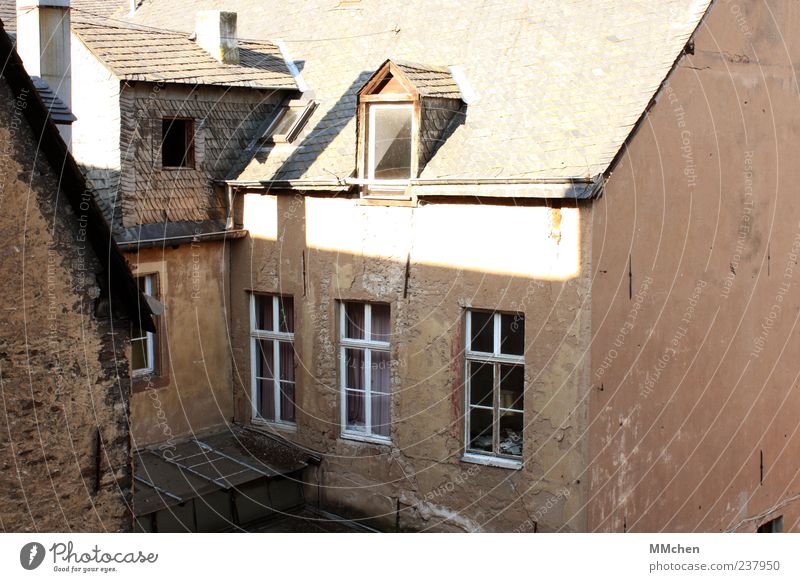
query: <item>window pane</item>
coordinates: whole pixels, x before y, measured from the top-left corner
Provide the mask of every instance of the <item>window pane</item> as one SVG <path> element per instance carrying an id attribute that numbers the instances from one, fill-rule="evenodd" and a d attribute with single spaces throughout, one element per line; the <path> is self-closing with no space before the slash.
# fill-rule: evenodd
<path id="1" fill-rule="evenodd" d="M 493 313 L 474 311 L 470 312 L 471 322 L 471 350 L 490 353 L 494 352 L 493 346 L 494 340 Z"/>
<path id="2" fill-rule="evenodd" d="M 388 305 L 382 304 L 372 304 L 371 309 L 371 339 L 375 341 L 390 342 L 390 309 Z"/>
<path id="3" fill-rule="evenodd" d="M 295 365 L 293 344 L 290 342 L 279 342 L 280 374 L 280 380 L 295 381 Z"/>
<path id="4" fill-rule="evenodd" d="M 518 456 L 522 455 L 523 417 L 522 413 L 514 412 L 503 412 L 500 417 L 500 433 L 499 452 L 502 454 Z"/>
<path id="5" fill-rule="evenodd" d="M 256 376 L 259 378 L 274 378 L 274 363 L 273 340 L 258 340 L 256 346 Z"/>
<path id="6" fill-rule="evenodd" d="M 364 393 L 346 390 L 346 428 L 361 432 L 365 432 L 365 414 L 364 401 L 365 397 Z"/>
<path id="7" fill-rule="evenodd" d="M 279 331 L 292 333 L 294 329 L 293 325 L 294 321 L 293 299 L 290 297 L 278 297 L 279 307 L 279 324 L 280 326 Z"/>
<path id="8" fill-rule="evenodd" d="M 374 160 L 370 161 L 374 168 L 374 179 L 409 179 L 411 170 L 411 139 L 412 109 L 408 107 L 399 108 L 395 107 L 374 107 L 374 126 L 372 130 L 372 138 L 374 142 Z"/>
<path id="9" fill-rule="evenodd" d="M 493 414 L 491 410 L 477 409 L 473 407 L 470 411 L 470 441 L 469 448 L 481 451 L 492 452 L 493 447 L 492 436 L 492 424 Z"/>
<path id="10" fill-rule="evenodd" d="M 146 339 L 139 339 L 131 341 L 132 351 L 131 364 L 134 371 L 148 368 L 147 361 L 147 346 Z"/>
<path id="11" fill-rule="evenodd" d="M 469 362 L 470 372 L 470 404 L 493 407 L 493 364 L 477 362 Z"/>
<path id="12" fill-rule="evenodd" d="M 365 324 L 365 306 L 363 303 L 348 302 L 344 303 L 345 315 L 345 322 L 344 337 L 350 339 L 365 339 L 365 332 L 364 328 Z"/>
<path id="13" fill-rule="evenodd" d="M 385 352 L 372 350 L 371 355 L 371 389 L 373 392 L 390 393 L 390 372 L 391 362 L 389 352 Z"/>
<path id="14" fill-rule="evenodd" d="M 257 406 L 258 413 L 261 418 L 268 420 L 275 420 L 275 410 L 274 393 L 275 395 L 274 379 L 256 379 L 258 401 Z"/>
<path id="15" fill-rule="evenodd" d="M 524 317 L 518 314 L 503 314 L 501 317 L 501 353 L 512 355 L 524 355 Z"/>
<path id="16" fill-rule="evenodd" d="M 277 124 L 273 132 L 273 135 L 281 135 L 286 134 L 298 118 L 303 108 L 301 107 L 286 107 L 283 115 Z"/>
<path id="17" fill-rule="evenodd" d="M 295 407 L 294 403 L 295 393 L 295 383 L 282 381 L 280 384 L 280 392 L 281 420 L 290 422 L 294 422 L 295 418 Z"/>
<path id="18" fill-rule="evenodd" d="M 349 348 L 345 350 L 345 376 L 346 388 L 365 390 L 365 355 L 363 350 L 357 349 L 351 349 Z"/>
<path id="19" fill-rule="evenodd" d="M 269 296 L 255 295 L 256 327 L 257 330 L 274 331 L 273 310 L 273 297 Z"/>
<path id="20" fill-rule="evenodd" d="M 500 408 L 522 410 L 523 406 L 524 376 L 524 366 L 501 365 L 500 392 Z"/>
<path id="21" fill-rule="evenodd" d="M 372 433 L 386 437 L 390 436 L 390 394 L 375 393 L 371 395 L 372 408 L 371 412 L 372 418 Z"/>

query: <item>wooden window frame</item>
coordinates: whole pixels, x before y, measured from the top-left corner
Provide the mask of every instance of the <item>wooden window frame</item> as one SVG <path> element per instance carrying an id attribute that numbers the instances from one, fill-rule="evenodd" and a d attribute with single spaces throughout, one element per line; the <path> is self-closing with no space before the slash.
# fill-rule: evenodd
<path id="1" fill-rule="evenodd" d="M 502 412 L 521 413 L 523 421 L 523 445 L 524 443 L 524 396 L 525 388 L 523 379 L 523 396 L 519 408 L 504 408 L 500 406 L 500 396 L 501 366 L 506 365 L 522 366 L 524 378 L 525 355 L 513 355 L 501 353 L 502 335 L 502 315 L 518 317 L 524 322 L 524 315 L 520 313 L 512 313 L 489 310 L 467 308 L 465 316 L 464 400 L 465 404 L 464 425 L 464 453 L 463 460 L 514 468 L 521 467 L 524 454 L 518 456 L 501 453 L 499 448 L 500 434 L 499 423 Z M 470 364 L 474 362 L 491 365 L 493 372 L 492 407 L 473 405 L 471 401 L 471 377 Z M 472 409 L 492 410 L 492 452 L 470 448 L 471 439 L 470 428 Z M 472 334 L 472 313 L 492 314 L 493 349 L 492 353 L 471 350 Z"/>
<path id="2" fill-rule="evenodd" d="M 372 354 L 377 351 L 391 354 L 391 342 L 376 341 L 371 339 L 372 335 L 372 306 L 381 303 L 375 302 L 340 300 L 338 304 L 339 312 L 339 389 L 341 402 L 340 409 L 341 438 L 389 445 L 392 441 L 391 437 L 372 433 L 372 389 L 371 382 Z M 359 349 L 364 351 L 364 389 L 362 390 L 347 387 L 346 349 Z M 364 425 L 364 431 L 348 429 L 347 420 L 347 390 L 357 392 L 363 392 L 365 405 Z M 364 306 L 364 339 L 345 338 L 346 331 L 347 303 L 359 304 Z M 392 405 L 392 400 L 390 391 L 389 402 L 390 434 L 391 433 Z M 389 324 L 391 330 L 391 307 L 389 313 Z"/>
<path id="3" fill-rule="evenodd" d="M 280 360 L 280 343 L 288 343 L 292 346 L 293 362 L 296 374 L 295 341 L 295 332 L 280 332 L 280 301 L 291 296 L 276 294 L 251 292 L 250 297 L 250 340 L 251 362 L 251 421 L 255 424 L 266 424 L 292 427 L 296 427 L 297 411 L 297 379 L 295 374 L 293 397 L 295 412 L 295 421 L 281 419 L 282 415 L 280 392 L 281 375 Z M 272 391 L 275 414 L 275 419 L 264 418 L 258 408 L 258 380 L 262 378 L 257 377 L 258 340 L 271 340 L 273 344 L 273 387 Z M 258 298 L 272 300 L 273 330 L 257 329 L 256 304 Z M 294 298 L 292 297 L 292 315 L 295 319 Z M 292 321 L 292 329 L 295 329 L 295 321 Z"/>

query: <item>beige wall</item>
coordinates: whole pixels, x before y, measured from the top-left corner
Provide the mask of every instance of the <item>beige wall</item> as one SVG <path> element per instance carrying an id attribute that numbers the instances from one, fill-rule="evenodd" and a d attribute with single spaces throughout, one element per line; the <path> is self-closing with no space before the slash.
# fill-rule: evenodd
<path id="1" fill-rule="evenodd" d="M 297 392 L 298 418 L 296 431 L 277 429 L 282 435 L 325 454 L 321 469 L 309 474 L 309 499 L 316 499 L 319 478 L 323 506 L 354 516 L 371 518 L 382 528 L 508 531 L 518 528 L 533 531 L 529 521 L 537 521 L 539 531 L 585 529 L 583 485 L 578 479 L 586 452 L 584 447 L 586 364 L 582 357 L 588 341 L 586 225 L 582 221 L 583 211 L 570 206 L 559 210 L 541 206 L 433 204 L 412 208 L 362 205 L 354 198 L 248 194 L 243 197 L 244 224 L 251 234 L 232 246 L 231 327 L 235 371 L 237 419 L 247 422 L 251 418 L 248 290 L 293 296 L 296 308 Z M 463 463 L 463 314 L 467 306 L 525 313 L 526 327 L 525 468 L 515 470 Z M 336 310 L 336 301 L 344 299 L 389 302 L 392 321 L 392 446 L 368 444 L 340 438 Z"/>
<path id="2" fill-rule="evenodd" d="M 694 55 L 684 58 L 617 167 L 593 215 L 592 402 L 589 529 L 604 531 L 752 531 L 764 521 L 783 513 L 786 529 L 799 529 L 800 505 L 792 500 L 800 491 L 797 467 L 800 439 L 798 428 L 798 349 L 800 206 L 796 193 L 800 129 L 794 64 L 800 61 L 800 7 L 796 2 L 775 0 L 766 5 L 754 1 L 717 3 L 697 36 Z"/>
<path id="3" fill-rule="evenodd" d="M 228 338 L 225 299 L 228 274 L 224 267 L 227 250 L 223 242 L 205 242 L 174 247 L 145 249 L 126 255 L 136 275 L 157 273 L 161 298 L 167 307 L 162 317 L 161 329 L 166 331 L 168 357 L 161 368 L 169 377 L 168 385 L 156 388 L 151 386 L 133 392 L 131 403 L 131 422 L 134 447 L 168 443 L 174 439 L 221 425 L 232 419 L 231 360 Z"/>

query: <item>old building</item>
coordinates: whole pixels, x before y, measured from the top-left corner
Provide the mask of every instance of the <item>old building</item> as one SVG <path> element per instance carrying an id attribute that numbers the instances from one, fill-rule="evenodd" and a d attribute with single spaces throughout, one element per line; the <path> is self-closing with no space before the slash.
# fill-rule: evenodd
<path id="1" fill-rule="evenodd" d="M 167 306 L 156 322 L 162 334 L 134 338 L 133 434 L 152 463 L 164 462 L 164 446 L 183 460 L 201 450 L 236 455 L 224 435 L 268 435 L 288 457 L 264 478 L 303 485 L 302 502 L 384 530 L 487 531 L 771 531 L 798 529 L 794 318 L 800 307 L 792 291 L 800 217 L 790 191 L 796 142 L 796 50 L 780 40 L 797 36 L 800 14 L 789 0 L 771 1 L 769 11 L 755 1 L 664 0 L 637 3 L 602 0 L 458 3 L 298 0 L 294 2 L 147 0 L 101 12 L 94 2 L 73 2 L 73 147 L 146 291 Z M 179 491 L 152 488 L 153 514 L 178 505 L 174 519 L 192 529 L 213 529 Z M 212 480 L 216 507 L 237 500 L 275 506 L 240 483 Z"/>
<path id="2" fill-rule="evenodd" d="M 131 325 L 153 331 L 148 309 L 77 166 L 53 121 L 53 98 L 46 103 L 39 95 L 40 85 L 30 78 L 4 29 L 0 28 L 0 153 L 0 229 L 3 239 L 0 267 L 5 279 L 0 304 L 0 386 L 3 420 L 0 435 L 0 528 L 5 531 L 128 531 L 134 526 L 131 509 L 133 472 L 128 418 L 130 379 L 128 363 Z"/>

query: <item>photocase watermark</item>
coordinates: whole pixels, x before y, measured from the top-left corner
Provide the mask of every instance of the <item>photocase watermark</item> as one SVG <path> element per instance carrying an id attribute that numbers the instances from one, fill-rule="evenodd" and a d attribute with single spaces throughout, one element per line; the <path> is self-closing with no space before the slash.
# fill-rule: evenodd
<path id="1" fill-rule="evenodd" d="M 175 456 L 176 444 L 175 438 L 162 403 L 157 389 L 153 386 L 148 377 L 148 383 L 147 392 L 156 411 L 155 418 L 156 425 L 161 431 L 166 440 L 160 444 L 158 448 L 161 454 L 166 458 L 172 458 Z"/>
<path id="2" fill-rule="evenodd" d="M 669 104 L 672 108 L 676 120 L 676 124 L 680 131 L 680 138 L 681 142 L 680 149 L 684 164 L 683 172 L 687 182 L 687 189 L 690 191 L 696 187 L 698 178 L 695 159 L 692 144 L 692 132 L 687 128 L 686 116 L 686 112 L 677 95 L 670 84 L 667 83 L 665 89 Z"/>
<path id="3" fill-rule="evenodd" d="M 20 565 L 26 570 L 33 570 L 41 566 L 49 553 L 52 558 L 53 572 L 86 573 L 108 573 L 118 571 L 116 566 L 123 564 L 153 564 L 159 559 L 159 553 L 146 553 L 140 550 L 125 552 L 110 552 L 104 551 L 97 545 L 85 551 L 77 550 L 73 542 L 69 541 L 65 543 L 60 542 L 54 543 L 47 551 L 41 543 L 31 542 L 24 545 L 20 552 Z"/>
<path id="4" fill-rule="evenodd" d="M 646 276 L 643 280 L 636 295 L 634 297 L 634 302 L 616 336 L 611 347 L 595 372 L 596 379 L 602 378 L 606 372 L 619 355 L 619 351 L 624 345 L 630 332 L 634 329 L 643 303 L 649 292 L 651 286 L 654 280 L 650 276 Z"/>
<path id="5" fill-rule="evenodd" d="M 474 465 L 467 469 L 459 472 L 456 477 L 428 492 L 424 495 L 423 500 L 427 502 L 435 501 L 439 498 L 454 492 L 456 488 L 464 484 L 474 476 L 480 473 L 481 467 L 477 465 Z"/>
<path id="6" fill-rule="evenodd" d="M 753 32 L 752 28 L 749 24 L 742 10 L 741 5 L 731 0 L 724 0 L 725 4 L 727 4 L 731 13 L 735 20 L 740 33 L 747 37 L 751 36 Z"/>
<path id="7" fill-rule="evenodd" d="M 516 528 L 511 533 L 523 533 L 537 530 L 539 521 L 557 505 L 569 498 L 571 494 L 570 490 L 566 488 L 562 488 L 548 498 L 547 502 L 537 507 L 536 511 Z"/>
<path id="8" fill-rule="evenodd" d="M 760 331 L 753 341 L 753 347 L 750 354 L 751 359 L 760 357 L 774 326 L 777 319 L 783 310 L 783 302 L 790 289 L 798 259 L 800 256 L 800 232 L 796 232 L 793 239 L 791 248 L 788 254 L 785 266 L 782 274 L 783 276 L 769 311 L 767 315 L 763 318 Z"/>
<path id="9" fill-rule="evenodd" d="M 703 290 L 707 287 L 707 282 L 701 279 L 697 281 L 688 300 L 688 304 L 685 309 L 683 315 L 670 340 L 663 352 L 659 357 L 657 362 L 651 371 L 646 372 L 644 381 L 640 390 L 640 395 L 644 398 L 648 397 L 653 391 L 663 372 L 677 354 L 681 343 L 688 333 L 689 327 L 696 314 L 696 309 L 701 297 Z"/>
<path id="10" fill-rule="evenodd" d="M 742 211 L 737 232 L 737 240 L 733 255 L 731 259 L 729 271 L 722 283 L 721 296 L 726 299 L 729 295 L 739 268 L 743 253 L 745 252 L 747 244 L 751 231 L 751 224 L 754 207 L 753 170 L 753 151 L 746 151 L 744 161 L 744 197 Z"/>
<path id="11" fill-rule="evenodd" d="M 26 570 L 34 570 L 40 566 L 44 560 L 46 554 L 44 546 L 37 542 L 30 542 L 23 546 L 20 552 L 20 565 Z"/>

